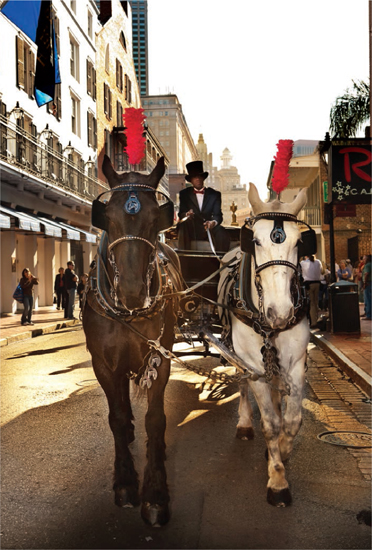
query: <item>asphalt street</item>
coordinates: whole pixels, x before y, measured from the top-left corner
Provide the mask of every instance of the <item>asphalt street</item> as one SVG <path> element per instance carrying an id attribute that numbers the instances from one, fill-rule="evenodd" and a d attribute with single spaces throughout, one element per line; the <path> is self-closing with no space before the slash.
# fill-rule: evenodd
<path id="1" fill-rule="evenodd" d="M 353 456 L 344 448 L 320 442 L 316 436 L 325 430 L 321 406 L 308 385 L 304 399 L 304 422 L 295 442 L 293 454 L 286 468 L 293 496 L 293 505 L 285 509 L 272 508 L 266 501 L 267 465 L 264 457 L 265 443 L 259 427 L 259 411 L 254 404 L 256 433 L 254 441 L 241 441 L 235 438 L 238 405 L 237 386 L 209 385 L 199 376 L 174 365 L 166 393 L 167 435 L 167 471 L 171 496 L 172 516 L 168 525 L 160 530 L 143 525 L 138 508 L 120 509 L 113 504 L 112 479 L 114 454 L 113 441 L 107 419 L 108 409 L 104 394 L 95 379 L 85 344 L 83 332 L 79 326 L 7 346 L 1 349 L 2 427 L 1 434 L 2 508 L 1 547 L 5 549 L 109 549 L 113 548 L 260 549 L 348 549 L 371 548 L 371 528 L 357 521 L 357 514 L 364 509 L 370 509 L 370 483 L 364 479 Z M 136 422 L 136 441 L 131 445 L 138 472 L 142 477 L 145 461 L 145 442 L 144 417 L 147 399 L 134 391 L 133 406 Z"/>

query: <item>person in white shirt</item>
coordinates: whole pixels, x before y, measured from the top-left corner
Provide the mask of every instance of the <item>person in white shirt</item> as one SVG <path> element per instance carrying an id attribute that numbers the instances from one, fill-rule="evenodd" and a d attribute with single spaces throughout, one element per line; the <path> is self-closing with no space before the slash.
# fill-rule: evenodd
<path id="1" fill-rule="evenodd" d="M 311 328 L 315 328 L 317 326 L 318 314 L 318 301 L 322 267 L 321 261 L 312 256 L 305 256 L 305 260 L 301 260 L 300 264 L 305 285 L 308 294 L 310 305 L 310 324 Z"/>

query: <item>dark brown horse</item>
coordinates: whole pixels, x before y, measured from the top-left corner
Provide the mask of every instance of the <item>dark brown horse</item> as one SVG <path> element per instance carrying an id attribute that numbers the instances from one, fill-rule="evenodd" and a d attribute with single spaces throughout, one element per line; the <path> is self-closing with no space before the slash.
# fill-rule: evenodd
<path id="1" fill-rule="evenodd" d="M 164 412 L 164 393 L 170 372 L 170 361 L 165 350 L 171 350 L 174 338 L 175 304 L 168 294 L 181 288 L 178 257 L 171 248 L 159 242 L 158 232 L 173 224 L 173 204 L 168 201 L 159 207 L 156 189 L 165 171 L 164 158 L 160 159 L 150 175 L 135 173 L 116 174 L 109 159 L 105 156 L 103 170 L 111 188 L 108 202 L 93 201 L 93 224 L 105 230 L 102 236 L 99 251 L 91 269 L 83 315 L 83 326 L 95 374 L 107 397 L 109 408 L 109 423 L 115 440 L 115 463 L 114 482 L 115 502 L 118 506 L 129 507 L 142 503 L 141 514 L 144 520 L 152 525 L 163 525 L 169 520 L 169 497 L 164 463 L 166 418 Z M 139 481 L 129 446 L 134 439 L 134 428 L 129 387 L 132 378 L 143 388 L 147 389 L 148 405 L 145 421 L 147 436 L 147 458 L 141 495 L 139 491 Z"/>

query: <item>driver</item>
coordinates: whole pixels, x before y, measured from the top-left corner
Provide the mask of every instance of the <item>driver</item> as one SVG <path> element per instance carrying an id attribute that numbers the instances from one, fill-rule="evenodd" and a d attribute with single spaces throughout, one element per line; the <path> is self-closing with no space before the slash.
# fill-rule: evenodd
<path id="1" fill-rule="evenodd" d="M 216 251 L 227 252 L 230 244 L 228 235 L 226 231 L 221 225 L 223 218 L 221 207 L 221 193 L 211 188 L 204 187 L 204 182 L 209 174 L 203 171 L 203 165 L 202 161 L 194 161 L 187 164 L 186 167 L 188 173 L 185 177 L 192 185 L 180 191 L 179 197 L 180 199 L 179 211 L 178 238 L 180 249 L 191 250 L 191 240 L 208 240 L 207 230 L 209 229 Z"/>

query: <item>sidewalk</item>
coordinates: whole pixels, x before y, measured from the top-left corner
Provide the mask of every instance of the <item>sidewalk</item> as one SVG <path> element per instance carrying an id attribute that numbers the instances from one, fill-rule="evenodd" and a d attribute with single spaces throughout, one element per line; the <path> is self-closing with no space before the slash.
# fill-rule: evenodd
<path id="1" fill-rule="evenodd" d="M 0 347 L 19 341 L 45 334 L 80 323 L 78 320 L 70 320 L 64 319 L 64 310 L 56 310 L 56 306 L 51 306 L 47 307 L 43 307 L 37 310 L 33 311 L 32 318 L 33 325 L 22 326 L 20 323 L 21 319 L 22 311 L 18 313 L 0 318 Z M 80 311 L 77 303 L 75 309 L 75 316 L 78 316 Z"/>
<path id="2" fill-rule="evenodd" d="M 360 334 L 348 333 L 333 333 L 317 329 L 311 330 L 311 342 L 322 348 L 353 381 L 371 398 L 371 378 L 372 374 L 371 357 L 371 342 L 372 322 L 361 318 L 360 320 L 361 330 Z M 360 315 L 364 314 L 364 305 L 360 303 Z"/>
<path id="3" fill-rule="evenodd" d="M 371 397 L 371 378 L 372 374 L 371 359 L 371 337 L 372 323 L 361 318 L 361 334 L 339 333 L 335 334 L 317 329 L 311 330 L 311 341 L 325 351 L 336 363 L 367 395 Z M 55 306 L 41 308 L 33 312 L 32 320 L 35 326 L 20 326 L 21 313 L 0 318 L 0 347 L 14 342 L 31 338 L 81 323 L 77 320 L 63 320 L 64 310 L 57 311 Z M 76 304 L 75 315 L 79 315 L 79 309 Z M 363 313 L 363 306 L 360 306 L 360 312 Z"/>

